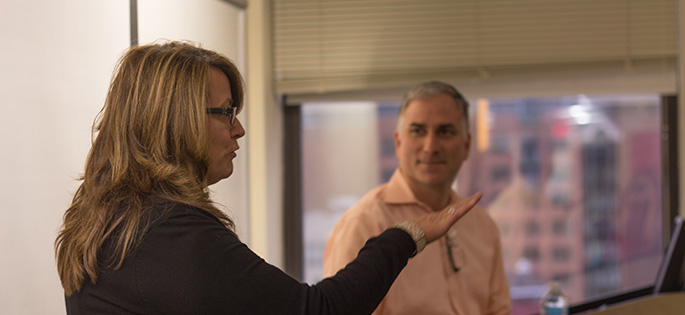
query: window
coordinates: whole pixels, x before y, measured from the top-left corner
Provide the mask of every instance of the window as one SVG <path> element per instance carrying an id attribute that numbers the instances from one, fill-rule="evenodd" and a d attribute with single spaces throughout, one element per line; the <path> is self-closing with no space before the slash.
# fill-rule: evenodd
<path id="1" fill-rule="evenodd" d="M 540 233 L 540 225 L 537 221 L 533 220 L 529 220 L 526 224 L 525 226 L 526 234 L 528 237 L 534 237 L 539 235 Z"/>
<path id="2" fill-rule="evenodd" d="M 563 219 L 558 219 L 553 222 L 553 224 L 552 228 L 554 236 L 564 236 L 568 235 L 570 230 L 569 223 L 567 220 Z"/>
<path id="3" fill-rule="evenodd" d="M 540 258 L 540 251 L 538 246 L 534 245 L 526 247 L 525 247 L 522 254 L 522 258 L 530 262 L 535 262 L 539 260 Z"/>
<path id="4" fill-rule="evenodd" d="M 552 260 L 555 262 L 561 262 L 561 263 L 569 261 L 571 257 L 571 251 L 569 247 L 554 247 L 552 250 Z"/>
<path id="5" fill-rule="evenodd" d="M 546 284 L 552 280 L 561 280 L 564 292 L 573 304 L 606 295 L 652 285 L 663 253 L 661 134 L 661 104 L 659 95 L 620 95 L 598 96 L 573 95 L 556 97 L 519 99 L 487 99 L 489 112 L 480 112 L 472 105 L 471 118 L 474 122 L 477 115 L 487 115 L 488 128 L 486 133 L 473 133 L 472 150 L 455 183 L 458 193 L 467 195 L 480 190 L 485 194 L 479 205 L 486 208 L 501 230 L 506 272 L 509 279 L 515 313 L 537 312 L 537 302 L 546 292 Z M 392 144 L 398 103 L 350 103 L 302 104 L 303 207 L 304 225 L 304 280 L 313 283 L 319 281 L 323 248 L 329 231 L 343 212 L 372 188 L 386 181 L 397 165 Z M 477 137 L 490 136 L 489 147 L 476 147 Z M 319 123 L 309 123 L 315 116 Z"/>
<path id="6" fill-rule="evenodd" d="M 491 180 L 492 182 L 503 181 L 509 181 L 511 172 L 510 173 L 510 168 L 500 165 L 498 166 L 493 166 L 491 170 Z"/>

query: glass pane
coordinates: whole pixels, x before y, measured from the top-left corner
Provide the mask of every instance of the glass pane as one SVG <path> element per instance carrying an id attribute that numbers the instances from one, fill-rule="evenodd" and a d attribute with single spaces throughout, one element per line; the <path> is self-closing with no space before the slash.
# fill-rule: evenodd
<path id="1" fill-rule="evenodd" d="M 471 100 L 472 143 L 469 158 L 460 170 L 455 187 L 460 194 L 468 195 L 480 190 L 485 194 L 480 204 L 488 210 L 500 229 L 505 267 L 509 278 L 515 314 L 537 313 L 539 300 L 546 293 L 548 281 L 560 280 L 564 292 L 573 304 L 611 294 L 652 285 L 663 253 L 661 167 L 661 107 L 659 95 L 634 95 L 578 96 L 542 98 Z M 370 189 L 387 180 L 396 166 L 393 137 L 398 103 L 303 104 L 303 136 L 305 281 L 313 283 L 321 279 L 323 246 L 332 227 L 344 211 Z"/>
<path id="2" fill-rule="evenodd" d="M 377 103 L 328 103 L 326 104 L 307 104 L 302 107 L 302 139 L 303 197 L 304 281 L 314 283 L 321 279 L 323 267 L 323 251 L 328 234 L 341 214 L 367 191 L 383 180 L 380 175 L 379 168 L 381 154 L 385 154 L 380 147 L 380 133 L 378 132 Z M 394 146 L 389 153 L 394 154 Z"/>

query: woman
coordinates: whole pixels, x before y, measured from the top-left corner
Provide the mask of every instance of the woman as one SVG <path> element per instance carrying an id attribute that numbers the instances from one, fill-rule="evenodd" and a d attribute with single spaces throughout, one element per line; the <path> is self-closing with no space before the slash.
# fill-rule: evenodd
<path id="1" fill-rule="evenodd" d="M 478 201 L 480 193 L 461 204 L 416 220 L 402 222 L 367 243 L 355 261 L 336 275 L 312 286 L 300 283 L 264 261 L 240 242 L 233 230 L 233 221 L 214 206 L 208 195 L 207 186 L 231 175 L 238 145 L 237 140 L 246 133 L 236 115 L 244 106 L 242 78 L 233 62 L 218 54 L 186 43 L 173 42 L 134 47 L 123 56 L 113 77 L 105 104 L 96 123 L 96 135 L 86 162 L 83 180 L 64 216 L 64 223 L 56 241 L 58 271 L 66 296 L 67 314 L 328 314 L 367 314 L 373 311 L 410 257 L 419 252 L 425 244 L 442 236 L 450 226 Z"/>

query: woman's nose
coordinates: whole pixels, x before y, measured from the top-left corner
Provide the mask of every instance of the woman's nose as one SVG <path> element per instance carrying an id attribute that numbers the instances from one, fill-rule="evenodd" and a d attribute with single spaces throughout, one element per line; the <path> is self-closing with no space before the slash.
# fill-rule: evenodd
<path id="1" fill-rule="evenodd" d="M 231 134 L 232 132 L 232 137 L 236 139 L 243 137 L 245 134 L 245 129 L 244 129 L 242 124 L 238 118 L 236 116 L 234 123 L 232 127 Z"/>

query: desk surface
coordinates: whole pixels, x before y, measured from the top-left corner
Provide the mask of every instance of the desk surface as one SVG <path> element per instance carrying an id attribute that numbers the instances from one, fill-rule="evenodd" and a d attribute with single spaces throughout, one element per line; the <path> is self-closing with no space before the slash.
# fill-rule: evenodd
<path id="1" fill-rule="evenodd" d="M 681 314 L 685 314 L 685 292 L 677 292 L 673 293 L 665 293 L 658 295 L 647 296 L 609 306 L 600 310 L 594 310 L 581 313 L 579 314 L 598 315 L 640 315 Z"/>

